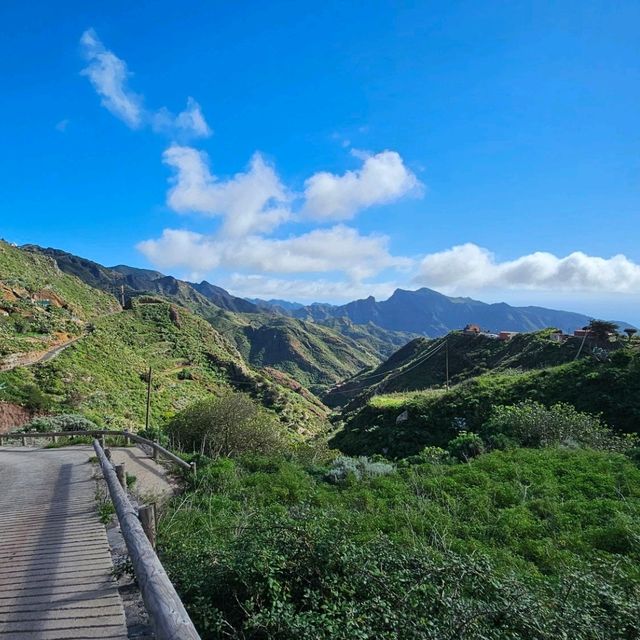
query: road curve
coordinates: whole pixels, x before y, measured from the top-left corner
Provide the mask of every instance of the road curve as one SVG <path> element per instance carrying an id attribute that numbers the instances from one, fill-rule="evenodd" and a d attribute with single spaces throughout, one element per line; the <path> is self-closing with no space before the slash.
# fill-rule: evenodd
<path id="1" fill-rule="evenodd" d="M 46 350 L 40 351 L 10 354 L 0 361 L 0 372 L 7 372 L 18 367 L 25 367 L 49 361 L 54 358 L 69 347 L 85 336 L 81 335 L 53 346 Z"/>
<path id="2" fill-rule="evenodd" d="M 95 496 L 96 486 L 86 450 L 0 447 L 0 640 L 127 639 L 127 632 L 122 602 L 111 574 L 112 563 L 104 525 L 100 523 L 96 510 Z"/>

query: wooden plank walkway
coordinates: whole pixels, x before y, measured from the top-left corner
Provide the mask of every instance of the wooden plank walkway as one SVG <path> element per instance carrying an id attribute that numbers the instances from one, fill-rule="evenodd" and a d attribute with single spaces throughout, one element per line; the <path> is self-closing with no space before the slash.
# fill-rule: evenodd
<path id="1" fill-rule="evenodd" d="M 111 574 L 112 563 L 104 525 L 99 520 L 96 509 L 93 467 L 88 461 L 89 453 L 85 450 L 0 447 L 0 640 L 127 639 L 127 632 L 122 602 Z"/>

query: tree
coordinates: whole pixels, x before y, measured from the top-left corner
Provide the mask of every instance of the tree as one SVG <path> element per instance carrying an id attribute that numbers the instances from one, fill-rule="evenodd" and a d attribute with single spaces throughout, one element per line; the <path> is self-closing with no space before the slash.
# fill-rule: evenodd
<path id="1" fill-rule="evenodd" d="M 608 321 L 593 319 L 584 329 L 589 331 L 597 340 L 604 341 L 608 341 L 610 334 L 616 333 L 619 328 L 617 324 Z"/>
<path id="2" fill-rule="evenodd" d="M 632 337 L 637 333 L 637 329 L 633 328 L 625 328 L 624 331 L 628 336 L 629 341 L 631 341 Z"/>
<path id="3" fill-rule="evenodd" d="M 233 456 L 251 452 L 262 453 L 274 452 L 284 448 L 285 440 L 282 428 L 274 415 L 261 407 L 246 394 L 226 390 L 221 396 L 215 396 L 196 402 L 177 414 L 168 426 L 169 435 L 179 448 L 185 451 L 197 451 L 210 457 Z"/>

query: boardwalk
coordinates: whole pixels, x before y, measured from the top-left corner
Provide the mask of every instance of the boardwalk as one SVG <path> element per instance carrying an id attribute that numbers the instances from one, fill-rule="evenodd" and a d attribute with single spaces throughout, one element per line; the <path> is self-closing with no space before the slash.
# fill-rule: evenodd
<path id="1" fill-rule="evenodd" d="M 92 478 L 93 470 L 87 450 L 57 449 L 0 448 L 0 640 L 125 639 L 127 635 L 122 602 L 110 574 L 112 566 L 104 525 L 99 522 L 95 507 L 95 483 Z"/>

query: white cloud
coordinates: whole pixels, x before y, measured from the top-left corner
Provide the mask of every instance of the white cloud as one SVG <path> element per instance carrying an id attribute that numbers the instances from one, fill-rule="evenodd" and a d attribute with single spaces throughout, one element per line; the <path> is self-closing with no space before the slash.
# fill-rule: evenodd
<path id="1" fill-rule="evenodd" d="M 308 217 L 321 220 L 343 220 L 352 218 L 361 209 L 374 205 L 392 202 L 410 193 L 420 193 L 422 186 L 417 178 L 405 165 L 400 155 L 396 152 L 387 150 L 375 155 L 364 155 L 357 152 L 353 153 L 363 160 L 363 165 L 359 170 L 347 172 L 341 176 L 325 172 L 318 172 L 305 181 L 305 199 L 304 212 Z"/>
<path id="2" fill-rule="evenodd" d="M 112 52 L 106 49 L 93 29 L 87 29 L 81 37 L 81 43 L 88 65 L 81 73 L 87 76 L 97 92 L 102 98 L 102 104 L 110 111 L 131 127 L 136 128 L 142 125 L 144 112 L 142 105 L 142 98 L 127 88 L 127 79 L 130 75 L 126 63 Z"/>
<path id="3" fill-rule="evenodd" d="M 328 229 L 318 229 L 302 235 L 279 239 L 251 236 L 239 238 L 219 238 L 195 233 L 190 231 L 165 229 L 161 238 L 138 243 L 138 249 L 158 268 L 182 268 L 201 273 L 205 273 L 217 267 L 251 272 L 274 273 L 318 273 L 341 272 L 354 282 L 370 277 L 389 267 L 404 268 L 410 264 L 411 260 L 392 256 L 387 249 L 388 239 L 379 235 L 362 236 L 354 229 L 340 225 Z"/>
<path id="4" fill-rule="evenodd" d="M 151 121 L 154 131 L 165 133 L 171 136 L 186 140 L 190 137 L 208 137 L 212 135 L 212 131 L 206 121 L 202 112 L 200 105 L 190 96 L 187 101 L 187 108 L 176 116 L 163 107 L 151 116 Z"/>
<path id="5" fill-rule="evenodd" d="M 498 262 L 490 251 L 468 242 L 447 250 L 425 256 L 421 262 L 418 275 L 413 279 L 416 283 L 452 291 L 487 289 L 529 289 L 545 291 L 565 291 L 623 293 L 640 293 L 640 266 L 622 255 L 605 258 L 587 255 L 581 252 L 574 252 L 563 258 L 544 252 L 536 252 L 510 261 Z"/>
<path id="6" fill-rule="evenodd" d="M 375 275 L 385 268 L 405 266 L 407 259 L 393 257 L 388 250 L 388 238 L 380 235 L 361 236 L 354 228 L 339 225 L 328 229 L 317 229 L 305 234 L 284 239 L 273 239 L 257 237 L 247 238 L 232 250 L 226 261 L 226 265 L 232 268 L 242 268 L 247 270 L 277 273 L 323 273 L 335 271 L 345 272 L 354 282 Z"/>
<path id="7" fill-rule="evenodd" d="M 225 220 L 223 228 L 224 235 L 237 237 L 248 233 L 265 232 L 271 230 L 290 217 L 288 205 L 289 197 L 273 168 L 257 152 L 252 158 L 247 172 L 238 174 L 226 181 L 220 181 L 210 173 L 207 154 L 190 147 L 173 145 L 164 152 L 163 161 L 175 170 L 174 184 L 168 193 L 167 202 L 170 207 L 180 213 L 194 212 L 210 216 L 223 216 Z"/>
<path id="8" fill-rule="evenodd" d="M 55 128 L 58 132 L 64 133 L 66 130 L 70 122 L 69 119 L 64 119 L 56 123 Z"/>
<path id="9" fill-rule="evenodd" d="M 220 257 L 216 251 L 212 241 L 201 234 L 185 230 L 165 229 L 160 239 L 152 240 L 146 240 L 137 244 L 136 248 L 144 254 L 156 267 L 164 269 L 173 268 L 180 268 L 192 270 L 196 272 L 207 272 L 217 267 L 220 261 Z"/>
<path id="10" fill-rule="evenodd" d="M 345 281 L 346 280 L 334 281 L 324 279 L 314 280 L 272 278 L 262 275 L 247 275 L 234 273 L 221 284 L 235 295 L 252 298 L 256 297 L 267 299 L 274 298 L 302 302 L 342 301 L 346 302 L 372 295 L 379 299 L 387 299 L 397 287 L 396 282 L 378 282 L 374 283 Z"/>
<path id="11" fill-rule="evenodd" d="M 88 65 L 81 73 L 89 78 L 96 91 L 102 98 L 102 104 L 112 113 L 134 129 L 149 125 L 156 131 L 164 133 L 173 138 L 184 139 L 210 136 L 212 132 L 203 116 L 200 105 L 189 96 L 186 109 L 176 116 L 164 107 L 154 112 L 144 108 L 142 95 L 137 94 L 128 88 L 127 81 L 131 74 L 128 69 L 126 62 L 105 47 L 98 37 L 94 29 L 90 28 L 84 32 L 80 40 L 82 49 Z"/>

